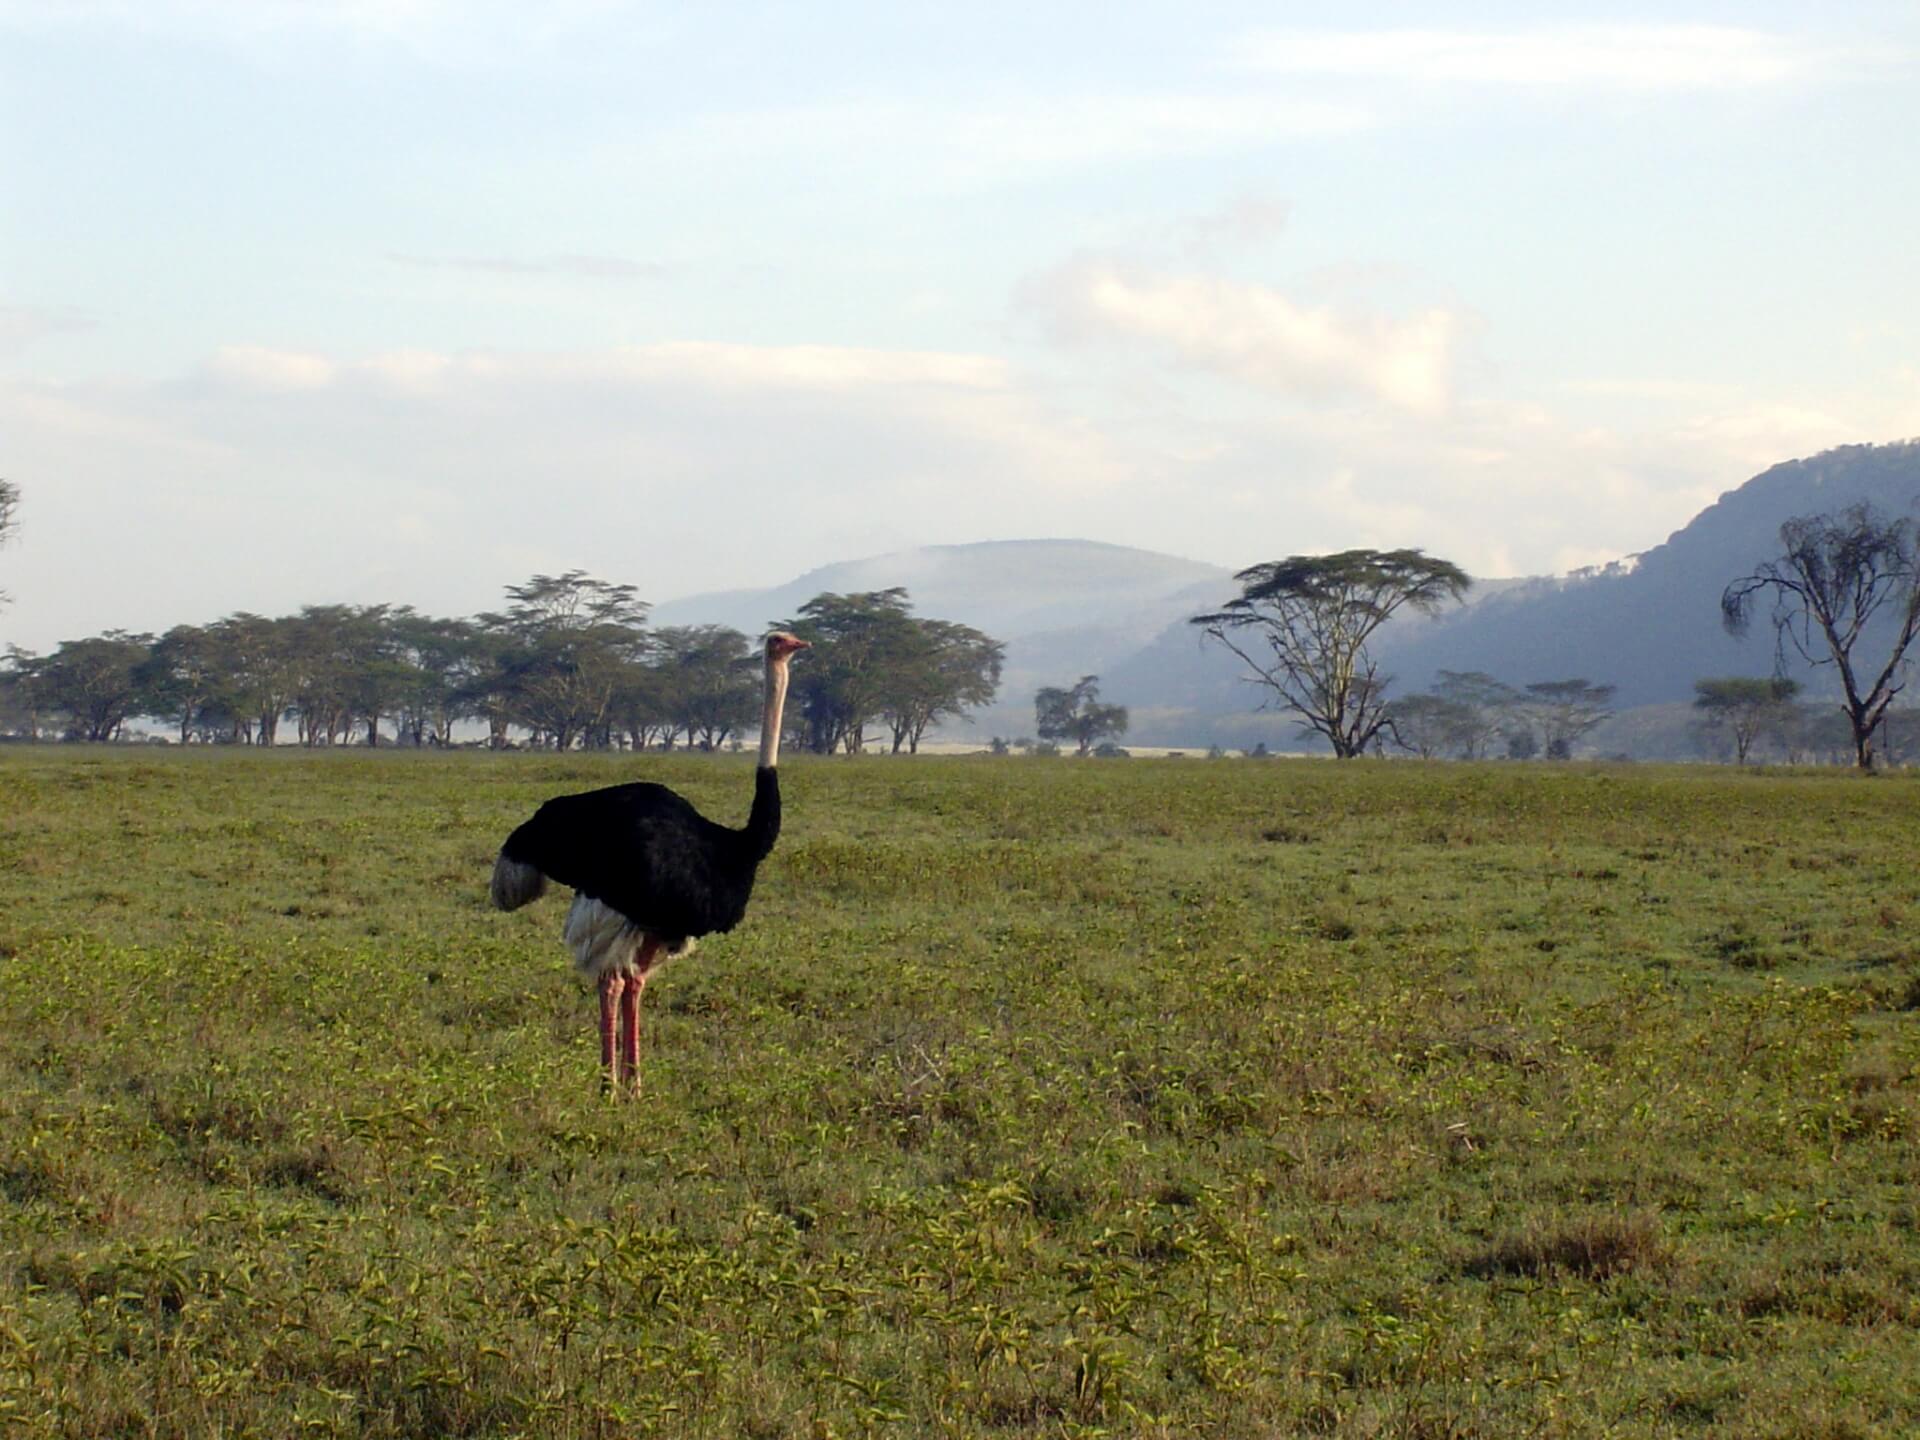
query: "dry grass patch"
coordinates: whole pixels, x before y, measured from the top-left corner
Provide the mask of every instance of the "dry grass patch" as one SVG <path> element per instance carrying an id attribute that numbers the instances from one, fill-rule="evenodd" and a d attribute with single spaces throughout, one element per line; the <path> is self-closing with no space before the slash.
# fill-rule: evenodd
<path id="1" fill-rule="evenodd" d="M 1672 1257 L 1654 1217 L 1643 1213 L 1623 1214 L 1608 1212 L 1557 1223 L 1537 1223 L 1517 1235 L 1501 1239 L 1464 1259 L 1461 1271 L 1480 1280 L 1511 1276 L 1534 1278 L 1568 1275 L 1599 1282 L 1633 1272 L 1659 1270 Z"/>

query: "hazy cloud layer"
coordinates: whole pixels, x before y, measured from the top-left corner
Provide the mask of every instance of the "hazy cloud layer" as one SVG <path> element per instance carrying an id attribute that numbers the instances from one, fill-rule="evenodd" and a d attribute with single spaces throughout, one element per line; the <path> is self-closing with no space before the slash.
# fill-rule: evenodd
<path id="1" fill-rule="evenodd" d="M 31 646 L 113 626 L 147 630 L 245 608 L 274 612 L 323 601 L 405 601 L 439 613 L 472 613 L 526 574 L 578 566 L 637 585 L 649 599 L 785 580 L 816 564 L 938 540 L 1087 535 L 1227 564 L 1355 544 L 1420 544 L 1486 575 L 1573 567 L 1655 544 L 1723 490 L 1771 460 L 1870 432 L 1879 418 L 1760 406 L 1707 412 L 1639 434 L 1577 428 L 1538 406 L 1463 401 L 1446 410 L 1390 403 L 1206 418 L 1179 404 L 1120 416 L 1152 383 L 1027 374 L 990 355 L 699 343 L 551 354 L 402 352 L 362 359 L 232 346 L 194 375 L 163 384 L 0 385 L 0 423 L 23 474 L 61 481 L 26 485 L 25 543 L 8 553 L 9 635 Z M 83 535 L 95 584 L 74 589 L 60 537 Z"/>
<path id="2" fill-rule="evenodd" d="M 7 566 L 18 600 L 7 633 L 37 645 L 107 626 L 151 628 L 244 608 L 275 610 L 328 599 L 395 599 L 462 613 L 496 602 L 501 586 L 535 571 L 579 565 L 638 584 L 649 598 L 783 579 L 819 563 L 920 542 L 934 514 L 973 539 L 1015 529 L 1077 534 L 1088 502 L 1132 489 L 1135 467 L 1085 422 L 1008 383 L 1002 361 L 977 356 L 697 344 L 544 355 L 403 353 L 355 361 L 252 347 L 227 348 L 194 377 L 156 385 L 0 385 L 0 423 L 21 473 L 61 481 L 26 485 L 28 535 Z M 74 587 L 61 559 L 83 533 L 95 585 Z"/>

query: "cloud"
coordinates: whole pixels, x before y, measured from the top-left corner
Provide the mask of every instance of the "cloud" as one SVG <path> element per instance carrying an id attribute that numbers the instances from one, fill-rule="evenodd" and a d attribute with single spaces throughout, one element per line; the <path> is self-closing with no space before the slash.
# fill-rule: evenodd
<path id="1" fill-rule="evenodd" d="M 667 342 L 651 345 L 548 354 L 477 351 L 454 355 L 414 349 L 387 353 L 360 360 L 339 361 L 320 355 L 248 345 L 222 347 L 208 364 L 207 375 L 227 386 L 276 391 L 311 391 L 333 387 L 417 391 L 433 386 L 619 386 L 705 389 L 715 392 L 745 390 L 840 392 L 915 388 L 1007 393 L 1013 388 L 1008 366 L 1001 358 L 975 354 L 812 345 L 761 346 L 713 342 Z"/>
<path id="2" fill-rule="evenodd" d="M 1069 341 L 1131 341 L 1160 351 L 1181 365 L 1228 375 L 1263 389 L 1312 397 L 1363 396 L 1421 415 L 1436 415 L 1447 407 L 1454 341 L 1461 324 L 1455 313 L 1436 307 L 1399 319 L 1345 313 L 1327 305 L 1306 306 L 1269 287 L 1199 275 L 1168 275 L 1132 270 L 1109 261 L 1084 259 L 1031 282 L 1023 294 L 1057 338 Z"/>
<path id="3" fill-rule="evenodd" d="M 1257 33 L 1240 42 L 1230 67 L 1288 76 L 1316 76 L 1425 85 L 1465 85 L 1550 91 L 1571 88 L 1635 91 L 1723 91 L 1777 86 L 1851 63 L 1858 57 L 1835 48 L 1816 48 L 1795 37 L 1746 28 L 1691 24 L 1643 24 L 1635 25 L 1564 25 L 1503 32 L 1420 29 L 1365 31 L 1276 30 Z"/>
<path id="4" fill-rule="evenodd" d="M 871 388 L 931 387 L 981 392 L 1009 392 L 1013 386 L 1005 361 L 985 355 L 863 349 L 819 345 L 753 346 L 699 342 L 682 342 L 630 348 L 620 352 L 622 367 L 635 377 L 655 380 L 692 378 L 732 386 L 846 391 Z"/>

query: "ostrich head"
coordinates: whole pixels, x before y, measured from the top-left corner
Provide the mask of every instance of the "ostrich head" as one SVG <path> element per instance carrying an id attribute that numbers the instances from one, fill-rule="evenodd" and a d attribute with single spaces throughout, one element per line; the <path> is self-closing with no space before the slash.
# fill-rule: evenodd
<path id="1" fill-rule="evenodd" d="M 784 703 L 788 684 L 787 662 L 796 653 L 810 647 L 810 643 L 786 631 L 775 631 L 767 636 L 765 642 L 765 661 L 767 690 L 765 712 L 761 729 L 760 767 L 770 771 L 777 762 Z"/>
<path id="2" fill-rule="evenodd" d="M 777 631 L 769 634 L 765 642 L 765 656 L 769 665 L 783 664 L 797 652 L 811 647 L 811 643 L 785 631 Z"/>

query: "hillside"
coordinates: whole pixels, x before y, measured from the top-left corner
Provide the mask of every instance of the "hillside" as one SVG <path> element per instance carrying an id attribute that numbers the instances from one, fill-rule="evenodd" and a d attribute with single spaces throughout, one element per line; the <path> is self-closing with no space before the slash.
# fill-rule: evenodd
<path id="1" fill-rule="evenodd" d="M 1743 641 L 1729 636 L 1721 626 L 1719 598 L 1727 583 L 1779 553 L 1778 527 L 1790 517 L 1835 510 L 1865 500 L 1892 514 L 1912 514 L 1920 493 L 1920 442 L 1882 446 L 1852 446 L 1773 467 L 1721 498 L 1663 543 L 1608 573 L 1573 579 L 1534 581 L 1446 619 L 1388 649 L 1404 685 L 1419 690 L 1439 669 L 1488 671 L 1515 682 L 1581 676 L 1618 685 L 1618 703 L 1630 706 L 1687 700 L 1696 679 L 1708 675 L 1772 673 L 1774 636 L 1762 623 Z M 1796 666 L 1797 677 L 1816 687 L 1822 678 Z"/>
<path id="2" fill-rule="evenodd" d="M 1185 617 L 1232 597 L 1231 569 L 1143 550 L 1076 540 L 1035 540 L 929 547 L 822 567 L 774 589 L 698 595 L 658 606 L 656 624 L 720 621 L 753 633 L 791 615 L 814 594 L 907 586 L 919 614 L 969 623 L 1008 643 L 1008 663 L 998 704 L 953 738 L 1031 733 L 1033 690 L 1097 672 L 1104 697 L 1134 711 L 1129 739 L 1144 744 L 1293 747 L 1298 733 L 1285 715 L 1256 712 L 1261 693 L 1241 681 L 1237 661 L 1201 641 Z M 1766 625 L 1739 641 L 1721 629 L 1718 598 L 1727 583 L 1776 553 L 1782 521 L 1867 500 L 1891 513 L 1912 513 L 1920 494 L 1920 442 L 1851 446 L 1775 466 L 1734 489 L 1660 544 L 1613 567 L 1572 576 L 1481 581 L 1466 604 L 1434 620 L 1400 619 L 1382 633 L 1382 654 L 1399 694 L 1423 690 L 1439 670 L 1485 671 L 1514 684 L 1579 676 L 1616 686 L 1621 708 L 1685 704 L 1700 676 L 1772 673 L 1774 640 Z M 1797 671 L 1817 694 L 1825 677 L 1801 667 Z"/>
<path id="3" fill-rule="evenodd" d="M 1778 527 L 1789 518 L 1869 501 L 1891 514 L 1912 514 L 1920 492 L 1920 441 L 1878 446 L 1852 446 L 1777 465 L 1726 494 L 1660 545 L 1600 572 L 1479 584 L 1470 603 L 1435 620 L 1397 621 L 1382 632 L 1381 654 L 1400 694 L 1424 690 L 1440 670 L 1487 672 L 1514 684 L 1577 677 L 1616 685 L 1620 708 L 1686 703 L 1703 675 L 1770 675 L 1775 660 L 1773 633 L 1763 623 L 1742 641 L 1727 635 L 1720 622 L 1719 598 L 1727 583 L 1778 552 Z M 1190 628 L 1176 623 L 1109 673 L 1112 698 L 1137 707 L 1136 735 L 1145 744 L 1166 735 L 1182 743 L 1295 743 L 1293 726 L 1278 715 L 1249 715 L 1260 694 L 1239 680 L 1238 666 L 1216 649 L 1201 647 Z M 1827 674 L 1796 663 L 1791 669 L 1815 693 L 1823 693 Z"/>

